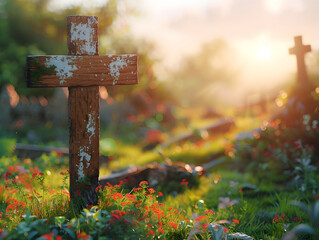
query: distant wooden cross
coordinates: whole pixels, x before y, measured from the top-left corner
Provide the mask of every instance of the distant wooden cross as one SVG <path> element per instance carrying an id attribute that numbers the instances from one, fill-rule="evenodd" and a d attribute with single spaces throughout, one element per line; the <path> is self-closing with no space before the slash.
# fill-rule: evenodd
<path id="1" fill-rule="evenodd" d="M 289 54 L 291 54 L 296 55 L 297 63 L 297 80 L 298 84 L 300 84 L 304 85 L 309 83 L 308 75 L 307 74 L 305 62 L 304 57 L 307 52 L 311 52 L 311 46 L 309 45 L 303 45 L 302 38 L 302 36 L 296 36 L 294 39 L 295 45 L 294 47 L 289 49 Z"/>
<path id="2" fill-rule="evenodd" d="M 31 56 L 27 57 L 27 83 L 28 87 L 68 87 L 69 91 L 69 149 L 70 155 L 69 159 L 70 187 L 71 199 L 75 199 L 80 194 L 88 205 L 94 205 L 99 201 L 95 190 L 98 185 L 99 171 L 99 105 L 100 101 L 99 94 L 99 86 L 137 84 L 137 56 L 133 54 L 127 55 L 114 55 L 98 56 L 98 18 L 95 16 L 67 16 L 67 40 L 69 55 L 49 56 Z"/>

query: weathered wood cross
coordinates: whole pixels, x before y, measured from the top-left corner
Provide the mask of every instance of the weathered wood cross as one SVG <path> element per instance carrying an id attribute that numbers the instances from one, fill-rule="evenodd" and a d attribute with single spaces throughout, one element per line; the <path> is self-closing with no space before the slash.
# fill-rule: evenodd
<path id="1" fill-rule="evenodd" d="M 137 56 L 133 54 L 129 55 L 114 55 L 98 56 L 98 18 L 95 16 L 67 16 L 67 40 L 69 55 L 65 56 L 29 56 L 27 59 L 27 83 L 28 87 L 68 87 L 69 91 L 69 149 L 70 155 L 69 159 L 70 187 L 71 199 L 75 199 L 79 193 L 88 205 L 93 205 L 97 203 L 98 199 L 95 189 L 98 185 L 99 169 L 99 106 L 100 102 L 99 93 L 99 86 L 137 84 Z"/>
<path id="2" fill-rule="evenodd" d="M 302 36 L 296 36 L 294 39 L 295 45 L 294 47 L 289 49 L 289 54 L 293 54 L 296 55 L 297 63 L 297 80 L 298 84 L 300 84 L 305 85 L 309 83 L 309 81 L 306 69 L 305 60 L 304 62 L 304 57 L 307 52 L 311 52 L 311 45 L 303 45 L 302 38 Z"/>

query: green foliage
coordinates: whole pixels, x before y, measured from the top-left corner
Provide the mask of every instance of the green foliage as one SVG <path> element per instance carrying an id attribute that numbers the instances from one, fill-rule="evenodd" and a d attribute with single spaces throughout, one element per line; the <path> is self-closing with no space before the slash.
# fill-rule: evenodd
<path id="1" fill-rule="evenodd" d="M 276 125 L 274 121 L 269 126 L 259 133 L 257 131 L 255 137 L 245 140 L 235 142 L 234 153 L 234 161 L 242 171 L 255 171 L 255 169 L 261 169 L 257 173 L 260 179 L 265 177 L 272 178 L 277 178 L 277 181 L 283 181 L 289 178 L 289 177 L 298 175 L 300 180 L 304 178 L 299 175 L 304 173 L 308 182 L 312 171 L 316 169 L 310 164 L 318 162 L 318 155 L 314 155 L 313 146 L 309 144 L 316 143 L 308 140 L 308 136 L 314 134 L 319 136 L 319 133 L 317 129 L 313 129 L 308 132 L 302 129 L 292 128 L 280 125 Z M 304 144 L 305 141 L 308 144 Z"/>
<path id="2" fill-rule="evenodd" d="M 235 70 L 230 68 L 230 62 L 234 61 L 233 53 L 225 41 L 218 39 L 211 42 L 204 44 L 198 53 L 194 55 L 185 58 L 181 64 L 181 67 L 171 74 L 174 80 L 170 84 L 178 98 L 184 106 L 196 106 L 205 104 L 210 106 L 213 99 L 211 91 L 214 84 L 218 82 L 229 83 L 234 79 Z"/>
<path id="3" fill-rule="evenodd" d="M 101 140 L 99 145 L 100 147 L 100 153 L 105 156 L 112 156 L 116 150 L 116 143 L 113 139 L 109 138 L 105 138 Z"/>
<path id="4" fill-rule="evenodd" d="M 313 237 L 310 239 L 318 239 L 319 237 L 319 230 L 318 226 L 319 218 L 319 201 L 312 203 L 309 207 L 305 204 L 301 202 L 296 201 L 292 201 L 292 205 L 294 205 L 298 207 L 304 211 L 308 216 L 310 220 L 309 224 L 300 224 L 296 226 L 283 237 L 284 240 L 303 239 Z"/>
<path id="5" fill-rule="evenodd" d="M 6 0 L 0 4 L 0 30 L 2 34 L 0 41 L 0 88 L 7 84 L 13 84 L 18 93 L 26 96 L 35 95 L 40 95 L 51 96 L 53 89 L 26 89 L 25 74 L 26 57 L 29 55 L 40 55 L 49 54 L 53 55 L 62 54 L 67 54 L 66 35 L 66 17 L 69 15 L 89 15 L 94 14 L 99 17 L 99 27 L 101 35 L 105 34 L 107 29 L 113 22 L 117 15 L 117 2 L 114 0 L 109 1 L 103 6 L 97 9 L 85 9 L 78 6 L 54 12 L 50 10 L 49 5 L 53 2 L 50 0 Z"/>
<path id="6" fill-rule="evenodd" d="M 0 157 L 4 156 L 8 156 L 12 154 L 15 149 L 16 141 L 15 139 L 4 138 L 0 138 Z"/>

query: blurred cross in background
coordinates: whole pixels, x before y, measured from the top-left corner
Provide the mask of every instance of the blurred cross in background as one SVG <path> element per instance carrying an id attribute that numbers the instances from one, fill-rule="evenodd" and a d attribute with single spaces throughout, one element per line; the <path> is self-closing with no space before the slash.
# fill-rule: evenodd
<path id="1" fill-rule="evenodd" d="M 302 41 L 302 36 L 295 36 L 294 40 L 295 44 L 295 46 L 294 47 L 289 49 L 289 54 L 296 55 L 297 63 L 297 80 L 298 84 L 303 85 L 307 85 L 309 82 L 308 76 L 307 74 L 305 62 L 304 57 L 307 52 L 311 52 L 311 45 L 304 45 Z"/>

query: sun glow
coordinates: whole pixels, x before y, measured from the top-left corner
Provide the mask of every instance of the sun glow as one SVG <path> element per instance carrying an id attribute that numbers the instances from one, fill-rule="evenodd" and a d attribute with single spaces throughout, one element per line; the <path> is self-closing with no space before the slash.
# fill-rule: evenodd
<path id="1" fill-rule="evenodd" d="M 269 46 L 260 46 L 257 51 L 257 58 L 262 61 L 265 61 L 270 59 L 271 55 L 271 50 Z"/>

